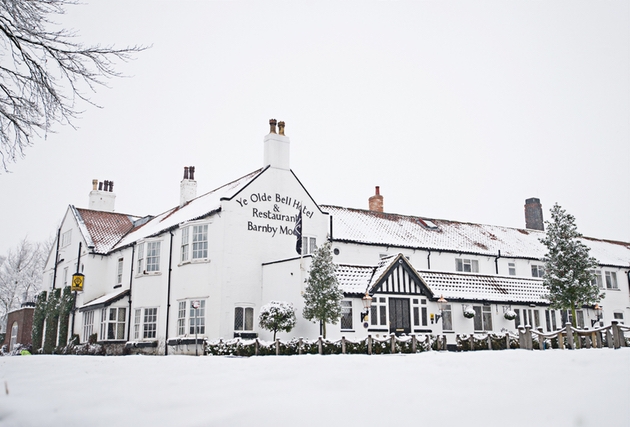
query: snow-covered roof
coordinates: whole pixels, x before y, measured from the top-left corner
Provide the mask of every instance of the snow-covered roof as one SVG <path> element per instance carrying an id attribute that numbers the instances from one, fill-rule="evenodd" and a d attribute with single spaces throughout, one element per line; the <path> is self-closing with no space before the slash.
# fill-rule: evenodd
<path id="1" fill-rule="evenodd" d="M 139 217 L 118 213 L 77 208 L 69 206 L 78 224 L 79 228 L 89 247 L 94 247 L 93 251 L 97 253 L 104 254 L 113 248 L 116 243 L 134 227 L 134 223 Z"/>
<path id="2" fill-rule="evenodd" d="M 94 309 L 107 306 L 112 303 L 119 300 L 124 297 L 130 293 L 130 289 L 126 289 L 122 290 L 120 289 L 113 292 L 104 295 L 86 303 L 79 307 L 79 311 L 84 311 L 90 309 Z"/>
<path id="3" fill-rule="evenodd" d="M 543 231 L 433 219 L 333 206 L 322 205 L 321 208 L 331 214 L 333 223 L 333 240 L 384 245 L 405 248 L 419 248 L 496 256 L 500 250 L 502 257 L 512 257 L 542 259 L 547 250 L 539 240 L 545 235 Z M 630 243 L 587 238 L 581 240 L 591 248 L 591 255 L 604 265 L 630 266 Z"/>
<path id="4" fill-rule="evenodd" d="M 347 294 L 364 294 L 368 288 L 372 277 L 374 274 L 375 266 L 367 266 L 345 265 L 342 264 L 337 266 L 336 273 L 339 286 L 342 291 Z"/>
<path id="5" fill-rule="evenodd" d="M 205 217 L 211 213 L 220 209 L 222 199 L 230 199 L 245 187 L 267 169 L 259 169 L 225 185 L 196 198 L 190 201 L 184 205 L 175 207 L 149 220 L 143 225 L 130 233 L 122 239 L 116 248 L 122 247 L 144 238 L 156 235 L 177 225 Z"/>
<path id="6" fill-rule="evenodd" d="M 545 296 L 549 292 L 544 288 L 542 279 L 535 279 L 482 275 L 470 273 L 457 273 L 430 271 L 418 271 L 419 276 L 435 296 L 443 295 L 445 299 L 474 300 L 494 302 L 527 303 L 549 303 Z"/>

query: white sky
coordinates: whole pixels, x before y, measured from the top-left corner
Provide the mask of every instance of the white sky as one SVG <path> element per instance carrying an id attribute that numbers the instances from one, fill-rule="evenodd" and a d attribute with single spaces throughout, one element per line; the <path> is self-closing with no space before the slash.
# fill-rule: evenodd
<path id="1" fill-rule="evenodd" d="M 0 174 L 0 255 L 26 235 L 35 241 L 52 236 L 69 203 L 86 208 L 92 179 L 115 181 L 116 211 L 138 215 L 157 214 L 179 203 L 179 186 L 184 166 L 195 165 L 200 195 L 262 166 L 262 142 L 270 117 L 285 121 L 292 144 L 291 167 L 318 203 L 364 208 L 376 185 L 381 186 L 387 212 L 524 228 L 524 199 L 540 197 L 548 220 L 548 210 L 556 201 L 576 217 L 579 230 L 587 236 L 630 241 L 628 166 L 630 148 L 630 4 L 626 1 L 553 1 L 406 2 L 402 1 L 322 2 L 139 1 L 87 0 L 84 5 L 72 7 L 61 22 L 77 30 L 85 43 L 154 46 L 118 68 L 130 78 L 112 80 L 92 98 L 102 109 L 87 106 L 76 131 L 65 125 L 26 151 L 26 158 L 11 166 L 12 174 Z"/>

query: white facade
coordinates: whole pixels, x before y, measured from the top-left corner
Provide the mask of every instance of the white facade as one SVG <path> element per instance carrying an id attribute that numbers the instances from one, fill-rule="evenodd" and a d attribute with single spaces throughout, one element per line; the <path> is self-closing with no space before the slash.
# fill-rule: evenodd
<path id="1" fill-rule="evenodd" d="M 332 238 L 335 263 L 339 264 L 339 281 L 345 293 L 343 322 L 326 326 L 329 338 L 383 336 L 393 332 L 446 334 L 453 343 L 455 333 L 515 331 L 516 322 L 504 319 L 505 310 L 519 311 L 519 321 L 547 329 L 558 329 L 563 325 L 559 312 L 551 312 L 540 292 L 542 270 L 544 249 L 537 239 L 543 232 L 403 217 L 384 213 L 317 205 L 289 167 L 290 138 L 276 132 L 272 122 L 272 132 L 264 138 L 264 167 L 209 193 L 196 197 L 196 182 L 186 176 L 181 185 L 181 203 L 161 215 L 146 218 L 114 213 L 113 192 L 92 190 L 89 209 L 69 207 L 61 226 L 56 270 L 54 247 L 43 274 L 49 287 L 67 287 L 75 270 L 81 242 L 79 271 L 85 275 L 84 291 L 79 293 L 73 329 L 83 343 L 95 332 L 99 341 L 156 354 L 194 352 L 195 330 L 199 340 L 237 337 L 270 339 L 273 334 L 258 327 L 259 308 L 273 300 L 291 302 L 296 308 L 296 329 L 280 338 L 319 336 L 319 326 L 302 318 L 304 282 L 309 272 L 311 247 Z M 628 319 L 630 312 L 628 273 L 630 266 L 630 243 L 585 240 L 602 266 L 600 270 L 606 296 L 603 302 L 603 322 Z M 303 257 L 297 255 L 294 228 L 299 211 L 303 220 L 302 235 L 307 238 Z M 365 328 L 361 318 L 362 296 L 368 291 L 374 299 Z M 589 328 L 596 313 L 590 308 L 583 308 L 578 318 Z M 443 294 L 448 301 L 450 311 L 438 319 L 437 299 Z M 484 292 L 484 286 L 506 287 L 503 293 Z M 467 308 L 478 314 L 472 320 L 462 315 Z M 106 195 L 102 205 L 93 197 Z"/>

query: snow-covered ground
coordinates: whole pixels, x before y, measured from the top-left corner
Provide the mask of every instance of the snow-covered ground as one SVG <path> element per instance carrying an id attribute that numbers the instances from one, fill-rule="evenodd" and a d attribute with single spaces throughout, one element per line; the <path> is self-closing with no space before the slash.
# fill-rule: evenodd
<path id="1" fill-rule="evenodd" d="M 314 426 L 319 425 L 342 426 L 426 425 L 461 426 L 630 426 L 630 347 L 618 350 L 609 349 L 532 351 L 518 350 L 462 353 L 434 352 L 411 355 L 266 356 L 249 358 L 172 356 L 166 357 L 33 356 L 0 358 L 0 426 L 155 426 Z"/>

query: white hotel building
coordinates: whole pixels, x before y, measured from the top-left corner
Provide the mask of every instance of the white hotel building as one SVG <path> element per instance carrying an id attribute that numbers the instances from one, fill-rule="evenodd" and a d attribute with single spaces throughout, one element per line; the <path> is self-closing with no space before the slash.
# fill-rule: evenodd
<path id="1" fill-rule="evenodd" d="M 294 337 L 317 338 L 320 326 L 302 318 L 304 282 L 308 274 L 312 252 L 318 243 L 331 239 L 339 282 L 345 294 L 342 319 L 335 325 L 326 325 L 329 339 L 420 333 L 444 334 L 452 344 L 456 334 L 515 331 L 519 324 L 528 324 L 549 331 L 561 328 L 567 313 L 549 309 L 542 283 L 544 246 L 538 241 L 542 236 L 542 208 L 537 198 L 526 200 L 527 228 L 521 229 L 384 213 L 381 194 L 369 198 L 369 211 L 317 204 L 289 166 L 290 140 L 284 133 L 284 123 L 271 121 L 271 131 L 264 139 L 264 167 L 197 197 L 193 168 L 186 168 L 181 185 L 181 203 L 159 215 L 142 218 L 114 212 L 113 182 L 95 183 L 86 209 L 69 205 L 44 272 L 45 282 L 58 287 L 68 286 L 76 267 L 80 248 L 79 270 L 85 275 L 84 291 L 78 294 L 73 332 L 85 343 L 94 332 L 111 353 L 127 351 L 163 354 L 190 352 L 196 322 L 198 338 L 210 340 L 235 337 L 269 339 L 273 335 L 256 324 L 260 307 L 273 300 L 290 302 L 296 307 L 297 325 L 289 334 L 279 334 L 282 339 Z M 577 324 L 587 328 L 596 323 L 630 318 L 630 243 L 583 238 L 600 265 L 596 272 L 599 285 L 605 293 L 601 321 L 591 306 L 577 310 Z M 297 256 L 293 231 L 299 209 L 303 216 L 304 257 Z M 366 323 L 361 320 L 362 298 L 367 291 L 374 300 Z M 436 300 L 442 296 L 449 301 L 439 321 Z M 517 312 L 517 320 L 506 320 L 505 311 Z M 198 300 L 200 306 L 195 319 L 191 303 Z M 474 318 L 464 317 L 464 311 L 475 311 Z"/>

